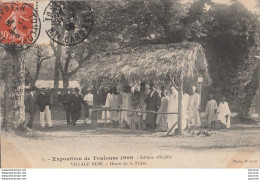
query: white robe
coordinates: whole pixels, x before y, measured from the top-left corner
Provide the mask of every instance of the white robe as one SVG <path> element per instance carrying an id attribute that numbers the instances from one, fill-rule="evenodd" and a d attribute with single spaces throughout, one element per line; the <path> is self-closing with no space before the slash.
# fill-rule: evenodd
<path id="1" fill-rule="evenodd" d="M 105 104 L 105 107 L 107 107 L 111 108 L 112 99 L 112 97 L 113 99 L 112 94 L 108 93 L 107 96 Z M 105 119 L 105 111 L 103 111 L 102 114 L 102 119 Z M 107 118 L 110 118 L 110 113 L 111 112 L 107 111 Z"/>
<path id="2" fill-rule="evenodd" d="M 222 123 L 226 125 L 227 128 L 230 128 L 230 117 L 231 113 L 227 102 L 220 102 L 220 103 L 217 110 L 218 114 L 217 120 L 218 119 L 219 121 L 220 119 Z M 226 118 L 225 115 L 226 116 L 228 116 L 227 120 Z"/>
<path id="3" fill-rule="evenodd" d="M 184 93 L 182 99 L 182 129 L 185 129 L 187 127 L 188 111 L 189 95 L 186 93 Z"/>
<path id="4" fill-rule="evenodd" d="M 217 104 L 215 100 L 213 99 L 212 99 L 208 101 L 206 105 L 205 115 L 209 117 L 207 118 L 206 122 L 207 120 L 207 125 L 211 125 L 212 121 L 215 121 L 217 119 L 216 115 L 215 110 L 217 110 Z"/>
<path id="5" fill-rule="evenodd" d="M 173 91 L 175 92 L 169 94 L 168 105 L 168 112 L 173 112 L 178 113 L 178 91 L 176 90 Z M 178 114 L 168 114 L 167 116 L 168 130 L 172 128 L 172 127 L 178 120 Z M 177 125 L 173 128 L 172 132 L 174 132 L 174 130 L 178 127 Z"/>
<path id="6" fill-rule="evenodd" d="M 192 124 L 193 125 L 198 127 L 201 126 L 201 122 L 198 110 L 200 107 L 200 95 L 196 93 L 192 95 L 191 95 L 189 99 L 188 111 L 189 116 L 188 117 L 189 119 Z"/>
<path id="7" fill-rule="evenodd" d="M 123 93 L 122 96 L 122 108 L 125 109 L 130 109 L 131 107 L 130 108 L 131 104 L 131 93 Z M 126 121 L 129 125 L 130 122 L 130 119 L 128 115 L 129 113 L 126 111 L 122 111 L 121 118 L 121 119 Z M 120 123 L 122 123 L 121 121 Z"/>

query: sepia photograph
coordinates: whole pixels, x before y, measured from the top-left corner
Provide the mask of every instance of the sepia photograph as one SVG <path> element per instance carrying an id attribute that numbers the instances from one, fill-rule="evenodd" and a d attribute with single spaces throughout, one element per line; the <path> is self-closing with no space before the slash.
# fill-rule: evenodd
<path id="1" fill-rule="evenodd" d="M 26 0 L 20 1 L 0 0 L 0 115 L 1 141 L 0 162 L 1 168 L 260 168 L 260 0 L 92 0 L 76 1 Z"/>

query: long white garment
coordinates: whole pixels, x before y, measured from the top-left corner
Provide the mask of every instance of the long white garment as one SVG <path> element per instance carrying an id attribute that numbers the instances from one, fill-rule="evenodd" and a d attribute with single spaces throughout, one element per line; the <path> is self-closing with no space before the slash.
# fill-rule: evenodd
<path id="1" fill-rule="evenodd" d="M 114 109 L 118 108 L 119 102 L 119 96 L 116 94 L 112 94 L 112 98 L 110 107 Z M 115 111 L 111 111 L 110 116 L 111 120 L 118 121 L 119 121 L 119 116 L 120 116 L 119 112 Z"/>
<path id="2" fill-rule="evenodd" d="M 122 108 L 125 109 L 130 109 L 131 101 L 131 93 L 122 93 Z M 130 123 L 130 119 L 128 115 L 128 112 L 126 111 L 122 111 L 121 118 L 121 119 L 127 121 L 125 122 Z"/>
<path id="3" fill-rule="evenodd" d="M 51 112 L 48 105 L 46 107 L 45 105 L 45 110 L 42 112 L 40 112 L 40 123 L 42 128 L 46 127 L 45 126 L 45 119 L 44 121 L 45 117 L 45 115 L 47 120 L 48 126 L 48 127 L 52 127 Z"/>
<path id="4" fill-rule="evenodd" d="M 188 113 L 188 108 L 189 98 L 189 94 L 185 93 L 184 92 L 182 99 L 182 129 L 185 129 L 187 127 Z"/>
<path id="5" fill-rule="evenodd" d="M 108 93 L 107 96 L 105 104 L 105 107 L 110 107 L 111 109 L 111 103 L 113 96 L 112 98 L 112 94 Z M 105 119 L 105 112 L 104 110 L 102 113 L 102 119 Z M 110 113 L 108 110 L 107 113 L 106 111 L 107 115 L 106 117 L 109 118 L 110 118 Z"/>
<path id="6" fill-rule="evenodd" d="M 217 110 L 218 114 L 217 120 L 218 119 L 219 121 L 220 119 L 222 123 L 226 125 L 227 128 L 230 128 L 230 117 L 231 113 L 227 102 L 220 102 L 220 103 Z M 226 116 L 228 116 L 227 120 L 226 117 Z"/>
<path id="7" fill-rule="evenodd" d="M 168 105 L 168 112 L 173 112 L 178 113 L 178 93 L 176 89 L 175 88 L 174 92 L 169 94 Z M 168 130 L 172 128 L 172 127 L 178 120 L 178 114 L 168 114 L 167 116 Z M 178 126 L 176 125 L 173 129 L 172 133 L 173 131 L 174 133 L 174 131 Z"/>
<path id="8" fill-rule="evenodd" d="M 191 95 L 189 99 L 188 109 L 189 115 L 188 117 L 190 121 L 192 124 L 193 125 L 198 127 L 202 125 L 201 124 L 199 113 L 198 110 L 200 106 L 200 95 L 196 93 L 192 95 Z"/>
<path id="9" fill-rule="evenodd" d="M 215 100 L 213 99 L 212 99 L 208 101 L 206 105 L 205 115 L 209 118 L 206 119 L 207 123 L 207 125 L 211 125 L 212 121 L 216 120 L 217 118 L 215 110 L 217 110 L 217 104 Z"/>
<path id="10" fill-rule="evenodd" d="M 167 114 L 159 114 L 157 115 L 156 124 L 159 125 L 158 130 L 168 131 L 166 130 L 168 129 L 167 122 Z M 161 104 L 159 109 L 158 112 L 167 112 L 168 110 L 168 103 L 169 99 L 167 95 L 166 97 L 162 97 L 161 100 Z"/>

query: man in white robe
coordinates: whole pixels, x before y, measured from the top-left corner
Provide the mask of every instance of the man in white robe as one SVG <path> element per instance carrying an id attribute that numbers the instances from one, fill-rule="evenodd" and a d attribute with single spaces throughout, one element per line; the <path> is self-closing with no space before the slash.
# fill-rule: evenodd
<path id="1" fill-rule="evenodd" d="M 201 126 L 201 122 L 199 114 L 200 104 L 200 95 L 196 93 L 195 92 L 196 88 L 194 85 L 191 89 L 191 94 L 189 99 L 188 110 L 189 113 L 188 114 L 189 121 L 192 125 L 193 126 L 199 127 Z"/>
<path id="2" fill-rule="evenodd" d="M 178 120 L 178 92 L 172 84 L 169 89 L 170 91 L 168 99 L 168 112 L 173 112 L 177 114 L 168 114 L 167 116 L 168 130 L 172 128 L 172 127 Z M 175 128 L 176 130 L 178 126 L 177 125 L 173 128 L 172 132 L 175 132 Z"/>
<path id="3" fill-rule="evenodd" d="M 189 94 L 188 94 L 184 92 L 182 99 L 182 129 L 185 129 L 187 127 L 188 115 L 188 108 L 189 98 Z"/>
<path id="4" fill-rule="evenodd" d="M 225 100 L 225 96 L 222 96 L 221 101 L 218 107 L 217 111 L 218 115 L 217 119 L 221 121 L 223 125 L 224 125 L 228 128 L 230 128 L 230 117 L 231 113 L 227 102 Z"/>
<path id="5" fill-rule="evenodd" d="M 213 99 L 213 94 L 210 94 L 209 97 L 209 99 L 206 105 L 205 116 L 206 114 L 206 124 L 207 122 L 206 126 L 210 126 L 212 122 L 216 120 L 217 119 L 216 114 L 217 108 L 217 104 L 215 99 Z"/>
<path id="6" fill-rule="evenodd" d="M 112 105 L 112 98 L 113 100 L 112 94 L 112 90 L 109 90 L 109 91 L 106 98 L 105 107 L 111 108 L 112 107 L 111 103 Z M 105 119 L 105 115 L 108 120 L 110 117 L 110 111 L 105 111 L 107 112 L 103 111 L 102 114 L 102 119 Z M 106 116 L 105 114 L 106 112 Z"/>
<path id="7" fill-rule="evenodd" d="M 130 109 L 131 103 L 131 87 L 129 86 L 125 86 L 124 88 L 124 92 L 122 94 L 122 107 L 120 108 L 125 109 Z M 121 116 L 122 123 L 121 121 L 120 124 L 123 124 L 123 121 L 126 121 L 129 125 L 131 121 L 130 120 L 129 115 L 128 117 L 129 113 L 126 111 L 122 111 Z"/>

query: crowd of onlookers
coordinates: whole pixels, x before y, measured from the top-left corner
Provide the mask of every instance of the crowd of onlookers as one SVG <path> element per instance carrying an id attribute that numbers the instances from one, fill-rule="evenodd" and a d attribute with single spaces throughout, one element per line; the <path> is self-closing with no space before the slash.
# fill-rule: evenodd
<path id="1" fill-rule="evenodd" d="M 116 127 L 163 131 L 176 130 L 178 126 L 178 88 L 175 84 L 168 87 L 162 85 L 159 89 L 154 83 L 146 84 L 145 82 L 131 86 L 125 85 L 120 88 L 114 87 L 101 87 L 97 92 L 95 107 L 100 109 L 99 111 L 95 111 L 97 119 L 103 119 L 110 120 L 111 126 Z M 84 121 L 88 121 L 93 118 L 93 106 L 94 98 L 92 89 L 88 89 L 87 94 L 82 96 L 78 87 L 73 89 L 70 89 L 59 98 L 64 108 L 66 116 L 67 124 L 75 126 L 78 119 L 80 119 L 81 115 L 82 105 L 84 108 Z M 49 90 L 39 89 L 35 87 L 31 87 L 25 98 L 25 104 L 27 112 L 30 114 L 29 119 L 27 122 L 27 129 L 31 130 L 32 128 L 36 106 L 39 106 L 40 114 L 40 124 L 43 129 L 45 126 L 45 115 L 47 121 L 48 127 L 52 128 L 51 107 L 51 94 Z M 183 90 L 182 99 L 182 119 L 182 128 L 199 127 L 201 126 L 200 114 L 200 96 L 196 91 L 196 86 L 191 87 Z M 223 126 L 230 128 L 230 117 L 231 113 L 223 95 L 219 106 L 211 93 L 209 99 L 206 105 L 206 110 L 205 112 L 207 121 L 206 124 L 207 127 L 214 127 L 215 121 L 219 120 Z M 108 110 L 104 110 L 105 106 Z"/>

